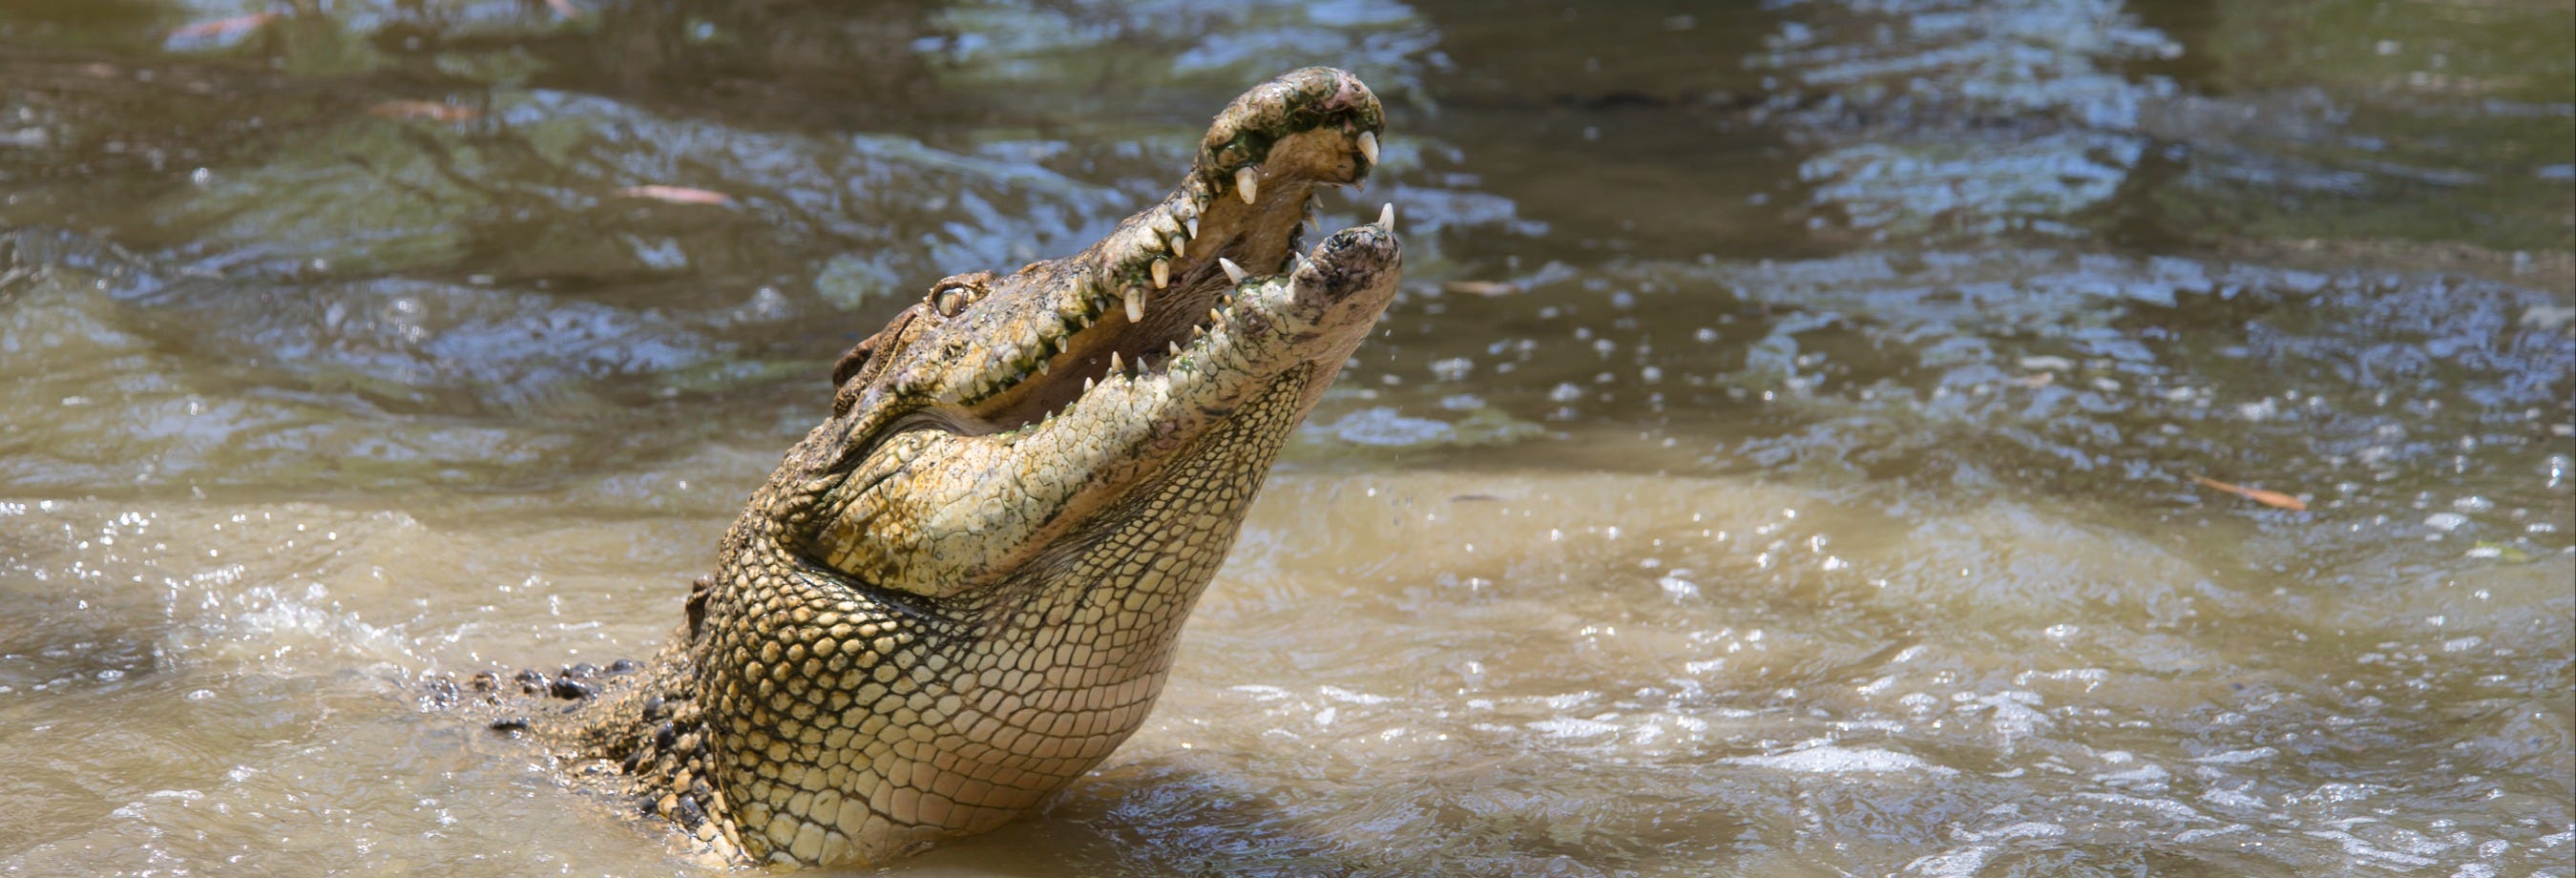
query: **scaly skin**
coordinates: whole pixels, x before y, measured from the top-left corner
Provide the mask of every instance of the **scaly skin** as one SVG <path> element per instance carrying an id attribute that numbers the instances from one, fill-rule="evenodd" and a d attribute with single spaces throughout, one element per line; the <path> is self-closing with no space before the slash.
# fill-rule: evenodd
<path id="1" fill-rule="evenodd" d="M 1315 186 L 1358 182 L 1375 163 L 1381 106 L 1350 73 L 1313 67 L 1258 85 L 1218 115 L 1185 182 L 1085 252 L 1010 274 L 953 276 L 851 353 L 836 370 L 835 413 L 789 452 L 723 540 L 718 571 L 691 592 L 684 625 L 642 672 L 529 685 L 575 702 L 571 709 L 507 722 L 602 773 L 713 848 L 739 860 L 802 865 L 870 864 L 1009 822 L 1096 765 L 1143 722 L 1165 682 L 1182 622 L 1224 558 L 1278 450 L 1391 300 L 1401 261 L 1391 219 L 1333 234 L 1306 259 L 1291 256 Z"/>

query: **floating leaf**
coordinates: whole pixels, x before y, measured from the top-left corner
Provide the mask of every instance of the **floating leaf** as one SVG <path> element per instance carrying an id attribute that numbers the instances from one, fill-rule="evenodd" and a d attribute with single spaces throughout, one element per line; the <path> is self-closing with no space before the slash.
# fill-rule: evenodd
<path id="1" fill-rule="evenodd" d="M 675 203 L 718 206 L 730 206 L 735 201 L 727 194 L 711 190 L 687 187 L 660 185 L 643 185 L 620 188 L 614 194 L 619 196 L 650 199 Z"/>
<path id="2" fill-rule="evenodd" d="M 2481 540 L 2476 542 L 2471 550 L 2467 553 L 2468 557 L 2496 559 L 2508 564 L 2521 564 L 2530 562 L 2533 556 L 2519 548 L 2499 542 Z"/>
<path id="3" fill-rule="evenodd" d="M 232 38 L 265 25 L 281 17 L 276 13 L 259 13 L 190 24 L 174 29 L 167 35 L 167 39 L 174 42 L 216 42 Z"/>
<path id="4" fill-rule="evenodd" d="M 402 120 L 427 120 L 453 124 L 470 121 L 479 117 L 481 111 L 472 107 L 440 102 L 411 100 L 392 100 L 378 103 L 369 107 L 367 113 L 384 118 Z"/>
<path id="5" fill-rule="evenodd" d="M 1499 296 L 1515 294 L 1521 291 L 1519 285 L 1509 282 L 1495 281 L 1465 280 L 1444 282 L 1441 287 L 1444 292 L 1456 294 L 1484 296 Z"/>
<path id="6" fill-rule="evenodd" d="M 2305 502 L 2295 497 L 2278 492 L 2244 487 L 2214 480 L 2194 473 L 2188 477 L 2206 487 L 2235 495 L 2248 500 L 2276 508 L 2294 511 L 2304 511 L 2308 508 Z"/>

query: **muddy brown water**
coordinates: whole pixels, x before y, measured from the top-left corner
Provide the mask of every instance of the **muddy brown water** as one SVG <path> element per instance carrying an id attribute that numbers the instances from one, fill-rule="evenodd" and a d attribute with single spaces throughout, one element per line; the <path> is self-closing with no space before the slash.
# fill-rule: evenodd
<path id="1" fill-rule="evenodd" d="M 1386 167 L 1365 194 L 1327 200 L 1327 226 L 1401 205 L 1409 288 L 1293 447 L 1186 633 L 1175 681 L 1146 729 L 1037 816 L 891 868 L 913 875 L 2576 875 L 2576 472 L 2576 12 L 2562 2 L 2047 0 L 1743 3 L 832 4 L 827 2 L 8 0 L 0 8 L 0 871 L 29 874 L 680 874 L 704 871 L 651 831 L 560 785 L 531 752 L 410 700 L 419 676 L 648 655 L 746 492 L 825 409 L 830 360 L 941 275 L 1071 252 L 1172 182 L 1211 111 L 1253 80 L 1311 62 L 1358 70 L 1391 105 Z M 2296 512 L 2203 488 L 2194 475 L 2300 498 Z M 618 194 L 641 185 L 721 192 L 717 205 Z"/>

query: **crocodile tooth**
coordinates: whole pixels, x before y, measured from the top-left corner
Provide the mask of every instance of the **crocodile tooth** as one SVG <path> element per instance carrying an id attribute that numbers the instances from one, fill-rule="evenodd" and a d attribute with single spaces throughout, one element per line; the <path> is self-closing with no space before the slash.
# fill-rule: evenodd
<path id="1" fill-rule="evenodd" d="M 1374 131 L 1362 131 L 1358 138 L 1358 148 L 1369 164 L 1375 165 L 1379 162 L 1380 152 L 1379 143 Z"/>
<path id="2" fill-rule="evenodd" d="M 1130 323 L 1140 323 L 1143 317 L 1147 294 L 1140 288 L 1129 288 L 1124 298 L 1124 307 L 1125 313 Z"/>
<path id="3" fill-rule="evenodd" d="M 1192 340 L 1195 342 L 1204 338 L 1206 334 L 1206 326 L 1202 325 L 1193 325 L 1192 330 Z M 1211 309 L 1211 317 L 1215 317 L 1215 312 Z"/>
<path id="4" fill-rule="evenodd" d="M 1248 272 L 1228 258 L 1219 257 L 1218 263 L 1220 267 L 1226 274 L 1232 283 L 1239 284 L 1248 276 Z"/>
<path id="5" fill-rule="evenodd" d="M 1217 309 L 1211 308 L 1209 311 L 1209 318 L 1212 324 L 1222 322 L 1222 317 Z"/>
<path id="6" fill-rule="evenodd" d="M 1170 357 L 1177 358 L 1180 354 L 1181 350 L 1179 345 L 1176 340 L 1171 341 L 1167 341 L 1167 351 Z"/>
<path id="7" fill-rule="evenodd" d="M 1303 271 L 1308 266 L 1310 261 L 1304 253 L 1300 252 L 1292 253 L 1293 267 L 1293 271 Z"/>
<path id="8" fill-rule="evenodd" d="M 1050 364 L 1048 360 L 1042 359 L 1037 362 L 1036 369 L 1037 374 L 1043 376 L 1048 374 L 1050 370 Z"/>
<path id="9" fill-rule="evenodd" d="M 1396 210 L 1390 201 L 1383 205 L 1381 214 L 1377 221 L 1378 225 L 1390 232 L 1395 231 Z"/>
<path id="10" fill-rule="evenodd" d="M 1199 235 L 1199 220 L 1196 216 L 1192 216 L 1185 221 L 1185 226 L 1190 238 L 1196 239 Z"/>
<path id="11" fill-rule="evenodd" d="M 1150 264 L 1150 271 L 1155 289 L 1164 289 L 1169 286 L 1170 268 L 1169 260 L 1157 259 Z"/>
<path id="12" fill-rule="evenodd" d="M 1167 242 L 1175 258 L 1186 258 L 1186 238 L 1176 235 Z"/>
<path id="13" fill-rule="evenodd" d="M 1089 376 L 1084 379 L 1084 390 L 1086 393 L 1092 390 L 1095 386 L 1095 380 Z"/>
<path id="14" fill-rule="evenodd" d="M 1110 354 L 1109 363 L 1109 372 L 1113 375 L 1121 371 L 1122 365 L 1120 356 L 1115 350 Z"/>
<path id="15" fill-rule="evenodd" d="M 1258 179 L 1257 173 L 1253 167 L 1247 166 L 1236 171 L 1236 180 L 1239 195 L 1246 205 L 1257 204 Z"/>

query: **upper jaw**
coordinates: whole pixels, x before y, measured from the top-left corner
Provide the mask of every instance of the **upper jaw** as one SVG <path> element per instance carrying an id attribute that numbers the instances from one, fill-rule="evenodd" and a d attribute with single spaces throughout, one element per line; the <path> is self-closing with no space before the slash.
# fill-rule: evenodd
<path id="1" fill-rule="evenodd" d="M 1305 255 L 1294 249 L 1316 186 L 1359 182 L 1375 164 L 1381 115 L 1375 98 L 1345 72 L 1317 69 L 1293 73 L 1252 90 L 1218 117 L 1189 175 L 1174 192 L 1080 255 L 1031 265 L 1008 278 L 955 277 L 857 352 L 838 404 L 844 414 L 817 434 L 835 449 L 821 469 L 801 475 L 810 504 L 789 517 L 800 550 L 850 580 L 922 596 L 952 596 L 992 581 L 1192 446 L 1255 396 L 1296 382 L 1293 417 L 1264 427 L 1282 436 L 1320 395 L 1393 297 L 1401 258 L 1391 208 L 1375 223 L 1336 233 Z"/>
<path id="2" fill-rule="evenodd" d="M 1227 307 L 1222 294 L 1234 285 L 1220 258 L 1257 275 L 1291 270 L 1302 224 L 1311 217 L 1316 186 L 1358 183 L 1375 167 L 1384 114 L 1375 96 L 1346 71 L 1310 67 L 1265 82 L 1235 100 L 1213 123 L 1186 178 L 1168 197 L 1128 218 L 1101 241 L 1071 258 L 1033 264 L 980 290 L 937 291 L 916 311 L 923 322 L 913 359 L 883 373 L 868 393 L 876 402 L 935 407 L 963 429 L 1010 429 L 1042 419 L 1080 395 L 1083 379 L 1109 376 L 1113 356 L 1120 367 L 1160 368 L 1174 347 L 1213 327 L 1210 311 Z"/>

